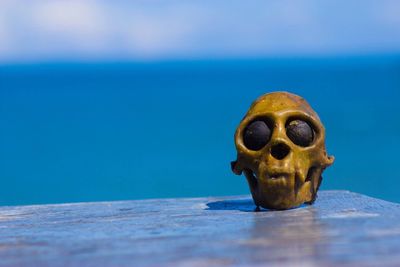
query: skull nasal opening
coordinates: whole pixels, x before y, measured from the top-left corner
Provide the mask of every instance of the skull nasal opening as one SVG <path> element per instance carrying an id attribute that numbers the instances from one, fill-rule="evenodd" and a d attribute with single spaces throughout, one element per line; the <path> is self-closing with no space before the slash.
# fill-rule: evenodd
<path id="1" fill-rule="evenodd" d="M 280 144 L 276 144 L 271 147 L 271 155 L 276 159 L 281 160 L 283 159 L 289 154 L 290 150 L 289 146 L 283 143 L 278 143 Z"/>

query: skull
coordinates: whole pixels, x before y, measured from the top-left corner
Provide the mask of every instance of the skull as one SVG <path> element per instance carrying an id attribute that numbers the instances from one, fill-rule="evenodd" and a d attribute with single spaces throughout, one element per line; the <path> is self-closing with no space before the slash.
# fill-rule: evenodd
<path id="1" fill-rule="evenodd" d="M 257 207 L 272 209 L 289 209 L 300 205 L 304 203 L 311 204 L 315 201 L 318 189 L 321 183 L 323 170 L 334 162 L 334 157 L 327 155 L 325 145 L 325 130 L 317 114 L 303 98 L 287 92 L 273 92 L 262 96 L 254 102 L 236 130 L 235 137 L 235 143 L 237 151 L 237 160 L 232 163 L 232 169 L 234 173 L 239 175 L 244 173 L 248 182 L 253 199 Z"/>

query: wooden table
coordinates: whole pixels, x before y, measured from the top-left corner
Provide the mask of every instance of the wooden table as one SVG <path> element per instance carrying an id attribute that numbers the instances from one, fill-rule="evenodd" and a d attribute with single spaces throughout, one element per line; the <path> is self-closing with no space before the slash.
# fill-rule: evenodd
<path id="1" fill-rule="evenodd" d="M 315 205 L 284 211 L 268 211 L 254 212 L 254 206 L 249 196 L 174 199 L 160 199 L 129 201 L 6 207 L 0 207 L 0 266 L 179 266 L 379 266 L 400 266 L 400 205 L 345 191 L 321 191 Z"/>

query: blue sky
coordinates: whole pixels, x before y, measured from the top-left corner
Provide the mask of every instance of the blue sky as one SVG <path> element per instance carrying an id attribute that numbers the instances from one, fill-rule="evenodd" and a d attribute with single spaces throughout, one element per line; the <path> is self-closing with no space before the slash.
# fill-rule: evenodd
<path id="1" fill-rule="evenodd" d="M 368 1 L 308 1 L 304 0 L 292 1 L 236 1 L 232 0 L 214 1 L 113 1 L 91 0 L 29 0 L 0 0 L 0 63 L 70 60 L 86 61 L 195 59 L 210 58 L 243 58 L 287 56 L 329 56 L 355 54 L 396 54 L 400 52 L 400 1 Z"/>

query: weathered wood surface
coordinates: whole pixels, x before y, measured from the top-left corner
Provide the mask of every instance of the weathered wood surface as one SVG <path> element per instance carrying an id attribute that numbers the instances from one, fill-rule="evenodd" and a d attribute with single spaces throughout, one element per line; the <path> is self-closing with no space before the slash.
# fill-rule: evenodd
<path id="1" fill-rule="evenodd" d="M 271 211 L 253 212 L 254 208 L 252 201 L 248 196 L 236 197 L 177 199 L 163 199 L 132 201 L 5 207 L 0 208 L 0 266 L 203 266 L 386 266 L 400 266 L 400 205 L 345 191 L 321 191 L 315 205 L 286 211 Z"/>

